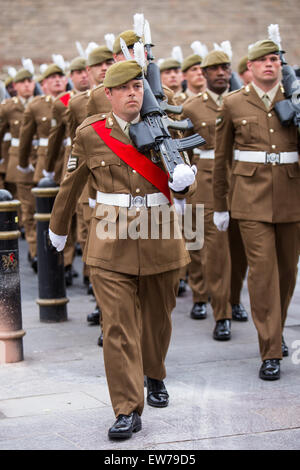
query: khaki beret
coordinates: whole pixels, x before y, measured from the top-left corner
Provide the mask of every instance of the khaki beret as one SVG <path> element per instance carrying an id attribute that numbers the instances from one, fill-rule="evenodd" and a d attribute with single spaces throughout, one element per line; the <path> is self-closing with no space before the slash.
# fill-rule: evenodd
<path id="1" fill-rule="evenodd" d="M 47 68 L 42 75 L 43 79 L 47 78 L 52 75 L 55 74 L 59 74 L 64 75 L 64 72 L 58 65 L 54 64 L 50 64 Z"/>
<path id="2" fill-rule="evenodd" d="M 142 78 L 142 69 L 135 60 L 127 60 L 125 61 L 117 62 L 110 67 L 106 73 L 105 78 L 103 83 L 104 87 L 111 88 L 119 86 L 124 84 L 133 79 L 138 78 Z"/>
<path id="3" fill-rule="evenodd" d="M 127 46 L 128 47 L 132 46 L 137 42 L 140 40 L 140 39 L 133 30 L 128 30 L 119 34 L 116 38 L 113 45 L 113 53 L 118 54 L 122 52 L 120 43 L 120 39 L 122 36 L 122 38 L 125 42 Z"/>
<path id="4" fill-rule="evenodd" d="M 13 77 L 9 77 L 11 76 L 7 77 L 4 83 L 5 83 L 5 87 L 6 87 L 13 82 Z"/>
<path id="5" fill-rule="evenodd" d="M 248 60 L 248 56 L 244 56 L 239 62 L 238 67 L 238 72 L 240 75 L 244 73 L 244 72 L 248 70 L 247 64 Z"/>
<path id="6" fill-rule="evenodd" d="M 225 52 L 216 50 L 212 50 L 214 51 L 209 52 L 203 60 L 201 64 L 202 69 L 203 68 L 222 64 L 230 63 L 230 60 L 228 56 Z"/>
<path id="7" fill-rule="evenodd" d="M 99 46 L 92 50 L 88 56 L 87 63 L 88 66 L 92 66 L 100 64 L 108 60 L 112 60 L 113 58 L 113 53 L 109 50 L 107 46 L 101 45 L 103 46 Z"/>
<path id="8" fill-rule="evenodd" d="M 33 77 L 33 76 L 29 70 L 23 68 L 19 70 L 13 79 L 14 84 L 15 83 L 20 82 L 26 79 L 32 79 Z"/>
<path id="9" fill-rule="evenodd" d="M 159 66 L 161 72 L 166 70 L 175 69 L 181 68 L 181 63 L 172 58 L 168 58 L 164 60 Z"/>
<path id="10" fill-rule="evenodd" d="M 182 72 L 185 72 L 191 67 L 198 64 L 201 64 L 202 60 L 202 58 L 200 55 L 196 54 L 192 54 L 185 59 L 182 64 Z"/>
<path id="11" fill-rule="evenodd" d="M 264 40 L 262 40 L 258 41 L 249 47 L 248 52 L 248 59 L 251 61 L 255 60 L 268 54 L 274 53 L 278 53 L 279 49 L 278 45 L 274 42 L 268 39 Z"/>
<path id="12" fill-rule="evenodd" d="M 87 63 L 85 59 L 82 57 L 75 57 L 71 62 L 69 68 L 70 72 L 76 71 L 79 70 L 85 70 L 86 68 Z"/>

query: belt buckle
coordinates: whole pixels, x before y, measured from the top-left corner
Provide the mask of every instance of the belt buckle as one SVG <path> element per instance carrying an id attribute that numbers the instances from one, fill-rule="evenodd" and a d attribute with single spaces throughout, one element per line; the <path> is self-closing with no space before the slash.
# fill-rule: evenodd
<path id="1" fill-rule="evenodd" d="M 271 163 L 273 165 L 279 164 L 280 162 L 280 154 L 274 153 L 267 153 L 266 151 L 266 163 Z"/>
<path id="2" fill-rule="evenodd" d="M 133 197 L 131 194 L 130 203 L 129 209 L 130 209 L 134 207 L 139 210 L 142 207 L 147 207 L 147 200 L 146 196 L 137 196 Z"/>

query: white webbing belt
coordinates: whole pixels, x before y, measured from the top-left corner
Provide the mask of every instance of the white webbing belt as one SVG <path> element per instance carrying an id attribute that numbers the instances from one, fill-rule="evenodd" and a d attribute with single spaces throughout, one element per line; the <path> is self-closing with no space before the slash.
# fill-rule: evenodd
<path id="1" fill-rule="evenodd" d="M 14 147 L 19 147 L 19 138 L 12 138 L 11 141 L 11 146 Z"/>
<path id="2" fill-rule="evenodd" d="M 214 149 L 205 150 L 201 150 L 197 148 L 195 148 L 194 150 L 193 148 L 193 153 L 200 156 L 199 157 L 199 158 L 204 159 L 213 159 L 215 158 L 215 154 Z"/>
<path id="3" fill-rule="evenodd" d="M 39 141 L 39 146 L 43 147 L 47 147 L 48 145 L 48 138 L 40 138 Z"/>
<path id="4" fill-rule="evenodd" d="M 159 192 L 160 193 L 147 194 L 144 196 L 133 196 L 130 194 L 126 194 L 104 193 L 97 190 L 97 203 L 129 208 L 134 207 L 148 207 L 164 205 L 169 203 L 169 201 L 163 193 Z"/>
<path id="5" fill-rule="evenodd" d="M 294 151 L 295 152 L 289 152 L 271 153 L 260 151 L 246 151 L 234 150 L 234 158 L 236 161 L 256 163 L 264 163 L 281 164 L 285 164 L 297 162 L 299 158 L 298 152 Z"/>
<path id="6" fill-rule="evenodd" d="M 69 136 L 67 139 L 66 137 L 63 141 L 63 144 L 66 148 L 66 146 L 71 146 L 71 139 Z"/>
<path id="7" fill-rule="evenodd" d="M 11 141 L 12 138 L 11 133 L 7 132 L 4 134 L 3 140 L 4 142 Z"/>

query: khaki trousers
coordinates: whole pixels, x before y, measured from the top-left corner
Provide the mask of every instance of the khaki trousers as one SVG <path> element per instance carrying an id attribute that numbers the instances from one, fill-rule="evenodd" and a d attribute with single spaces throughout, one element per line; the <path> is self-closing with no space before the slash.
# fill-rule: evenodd
<path id="1" fill-rule="evenodd" d="M 230 248 L 231 264 L 231 290 L 230 301 L 231 305 L 238 304 L 240 303 L 240 297 L 243 285 L 243 282 L 246 276 L 247 268 L 248 267 L 246 255 L 239 227 L 237 220 L 231 218 L 230 221 L 228 232 Z"/>
<path id="2" fill-rule="evenodd" d="M 25 237 L 28 244 L 29 250 L 31 257 L 35 257 L 37 254 L 37 245 L 36 222 L 34 216 L 36 209 L 36 203 L 35 198 L 31 190 L 35 185 L 33 184 L 17 183 L 17 196 L 21 203 L 22 217 L 22 222 L 25 232 Z"/>
<path id="3" fill-rule="evenodd" d="M 274 358 L 281 359 L 282 355 L 281 347 L 282 333 L 287 314 L 287 310 L 295 287 L 297 273 L 298 253 L 298 228 L 297 223 L 283 223 L 275 224 L 253 221 L 238 220 L 245 248 L 249 267 L 248 280 L 248 287 L 250 298 L 252 317 L 258 333 L 260 352 L 262 360 Z"/>
<path id="4" fill-rule="evenodd" d="M 141 415 L 144 404 L 144 375 L 161 381 L 166 377 L 165 360 L 171 336 L 171 313 L 175 305 L 179 279 L 179 269 L 157 274 L 140 277 L 106 270 L 96 267 L 90 266 L 90 273 L 97 302 L 101 309 L 103 320 L 103 349 L 106 374 L 112 405 L 116 416 L 123 414 L 127 415 L 136 410 Z"/>

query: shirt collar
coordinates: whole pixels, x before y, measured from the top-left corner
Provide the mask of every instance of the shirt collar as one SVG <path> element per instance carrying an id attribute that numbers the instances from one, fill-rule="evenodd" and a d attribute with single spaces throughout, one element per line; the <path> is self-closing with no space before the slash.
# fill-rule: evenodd
<path id="1" fill-rule="evenodd" d="M 128 123 L 128 122 L 124 120 L 118 116 L 114 113 L 113 112 L 113 116 L 114 116 L 116 120 L 123 132 L 124 132 L 125 129 Z M 140 120 L 140 113 L 134 120 L 130 121 L 130 124 L 135 124 L 139 122 Z"/>
<path id="2" fill-rule="evenodd" d="M 277 93 L 278 89 L 280 85 L 280 82 L 279 82 L 271 89 L 267 92 L 266 92 L 259 87 L 253 82 L 251 82 L 254 89 L 260 98 L 267 94 L 269 97 L 272 103 Z"/>
<path id="3" fill-rule="evenodd" d="M 220 95 L 207 88 L 206 91 L 211 97 L 217 105 L 220 105 L 220 98 L 221 96 L 221 101 L 224 99 L 222 98 L 228 94 L 228 90 L 226 90 L 221 94 Z"/>

